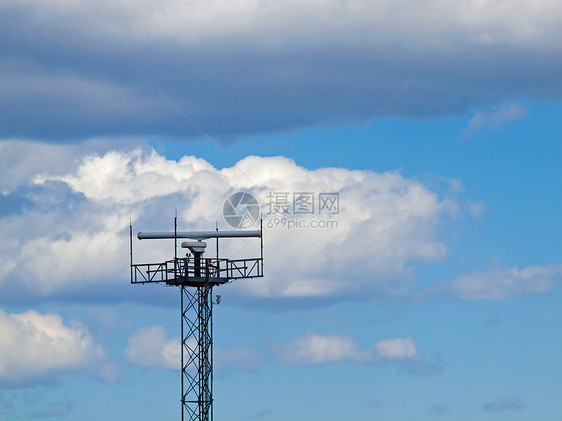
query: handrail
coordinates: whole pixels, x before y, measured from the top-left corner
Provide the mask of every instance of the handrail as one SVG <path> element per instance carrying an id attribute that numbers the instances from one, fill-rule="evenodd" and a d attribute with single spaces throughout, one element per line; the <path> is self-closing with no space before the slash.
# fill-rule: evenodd
<path id="1" fill-rule="evenodd" d="M 199 266 L 195 266 L 195 261 L 187 258 L 179 258 L 158 263 L 136 264 L 131 264 L 131 283 L 157 283 L 161 282 L 170 283 L 181 283 L 185 281 L 194 280 L 203 278 L 207 279 L 212 278 L 222 283 L 237 279 L 254 278 L 263 276 L 263 258 L 259 258 L 239 259 L 233 260 L 217 258 L 202 258 Z M 195 276 L 195 274 L 200 274 L 200 276 Z"/>

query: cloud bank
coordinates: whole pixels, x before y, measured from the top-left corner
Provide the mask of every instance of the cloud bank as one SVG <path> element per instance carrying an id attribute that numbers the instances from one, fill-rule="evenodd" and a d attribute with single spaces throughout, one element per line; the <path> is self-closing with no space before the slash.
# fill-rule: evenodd
<path id="1" fill-rule="evenodd" d="M 535 100 L 561 99 L 560 80 L 561 69 L 560 46 L 551 40 L 561 38 L 562 14 L 556 1 L 548 0 L 532 3 L 519 1 L 502 4 L 491 1 L 426 2 L 392 1 L 294 1 L 278 3 L 256 1 L 214 2 L 168 0 L 155 5 L 150 2 L 102 1 L 93 6 L 85 0 L 51 3 L 49 7 L 39 1 L 18 2 L 3 0 L 0 4 L 0 34 L 6 47 L 0 55 L 0 137 L 48 138 L 61 142 L 90 136 L 156 134 L 184 139 L 201 135 L 178 111 L 178 106 L 212 136 L 223 138 L 345 124 L 362 125 L 413 76 L 416 81 L 384 111 L 389 115 L 425 118 L 460 113 L 520 98 Z"/>
<path id="2" fill-rule="evenodd" d="M 0 384 L 10 387 L 26 386 L 39 384 L 48 379 L 51 381 L 58 374 L 73 371 L 84 371 L 96 374 L 110 381 L 116 374 L 102 347 L 96 344 L 86 329 L 80 326 L 68 326 L 64 324 L 62 318 L 55 314 L 41 314 L 35 311 L 9 314 L 0 309 Z"/>
<path id="3" fill-rule="evenodd" d="M 4 291 L 0 300 L 11 302 L 70 297 L 97 302 L 141 299 L 142 294 L 128 284 L 128 225 L 131 220 L 136 231 L 172 231 L 174 212 L 178 211 L 180 229 L 209 230 L 218 222 L 220 229 L 231 229 L 222 215 L 224 199 L 238 190 L 252 193 L 259 201 L 264 221 L 264 244 L 266 252 L 266 277 L 255 280 L 239 280 L 232 294 L 243 300 L 259 298 L 337 300 L 358 296 L 355 286 L 373 298 L 413 299 L 419 295 L 416 284 L 416 265 L 420 262 L 437 263 L 447 258 L 448 247 L 444 239 L 457 215 L 474 215 L 472 208 L 463 209 L 455 197 L 444 199 L 422 183 L 395 172 L 380 173 L 332 168 L 312 172 L 283 157 L 247 157 L 231 167 L 217 169 L 203 159 L 187 155 L 179 161 L 168 160 L 150 148 L 121 151 L 110 148 L 99 153 L 91 152 L 92 145 L 68 148 L 63 154 L 60 146 L 28 142 L 23 150 L 17 142 L 4 142 L 0 147 L 6 154 L 0 158 L 5 172 L 15 177 L 0 180 L 0 236 L 0 285 Z M 465 300 L 502 299 L 525 294 L 548 293 L 561 282 L 560 264 L 522 268 L 499 268 L 460 275 L 455 279 L 426 289 L 431 294 L 444 294 Z M 298 192 L 309 192 L 317 201 L 320 193 L 339 194 L 338 213 L 318 213 L 318 204 L 313 214 L 279 213 L 273 198 L 277 195 L 291 201 Z M 134 240 L 135 263 L 168 260 L 173 254 L 172 243 Z M 253 258 L 259 255 L 259 245 L 241 239 L 221 243 L 221 255 Z M 41 161 L 40 156 L 52 158 L 51 165 Z M 41 164 L 21 167 L 20 162 Z M 10 159 L 16 154 L 22 161 Z M 290 221 L 301 224 L 289 226 Z"/>
<path id="4" fill-rule="evenodd" d="M 273 355 L 281 362 L 288 365 L 305 366 L 341 363 L 354 363 L 383 366 L 394 364 L 412 374 L 421 375 L 434 375 L 441 372 L 443 364 L 438 357 L 434 356 L 427 361 L 419 356 L 416 345 L 408 339 L 402 338 L 382 339 L 364 350 L 352 337 L 340 335 L 323 335 L 313 333 L 287 342 L 272 344 Z M 180 361 L 180 337 L 168 338 L 162 326 L 142 327 L 129 337 L 124 354 L 129 362 L 142 367 L 179 370 L 181 366 Z M 263 364 L 265 359 L 256 349 L 245 347 L 239 348 L 218 348 L 214 350 L 215 366 L 218 370 L 255 370 Z M 196 349 L 194 341 L 189 347 Z"/>
<path id="5" fill-rule="evenodd" d="M 128 226 L 130 220 L 138 231 L 173 230 L 173 215 L 177 208 L 181 229 L 211 230 L 218 220 L 221 229 L 231 229 L 222 217 L 223 202 L 231 193 L 242 190 L 252 193 L 260 202 L 264 216 L 264 239 L 267 256 L 267 276 L 262 279 L 237 282 L 236 294 L 247 297 L 292 298 L 314 297 L 321 298 L 347 297 L 354 293 L 349 287 L 348 276 L 371 295 L 400 298 L 412 296 L 416 262 L 439 262 L 446 256 L 448 246 L 439 238 L 441 226 L 458 212 L 458 204 L 452 199 L 443 200 L 420 182 L 395 172 L 385 173 L 328 168 L 320 172 L 308 171 L 285 157 L 247 157 L 232 167 L 218 170 L 205 160 L 186 155 L 179 162 L 168 160 L 151 149 L 124 152 L 113 150 L 100 154 L 78 154 L 60 170 L 53 166 L 22 174 L 19 186 L 5 184 L 2 199 L 6 205 L 0 218 L 0 235 L 5 239 L 0 246 L 0 284 L 5 292 L 4 299 L 71 296 L 94 299 L 97 290 L 102 299 L 133 299 L 128 282 Z M 267 222 L 284 215 L 268 214 L 268 199 L 274 192 L 339 193 L 339 213 L 331 215 L 297 215 L 304 222 L 323 218 L 337 224 L 323 229 L 307 228 L 289 230 L 281 226 L 267 227 Z M 139 263 L 169 259 L 173 254 L 173 244 L 135 240 L 135 261 Z M 260 249 L 234 239 L 221 246 L 221 254 L 241 257 L 245 254 L 258 255 Z M 17 163 L 7 162 L 7 172 L 14 171 Z M 43 145 L 29 153 L 46 150 Z"/>

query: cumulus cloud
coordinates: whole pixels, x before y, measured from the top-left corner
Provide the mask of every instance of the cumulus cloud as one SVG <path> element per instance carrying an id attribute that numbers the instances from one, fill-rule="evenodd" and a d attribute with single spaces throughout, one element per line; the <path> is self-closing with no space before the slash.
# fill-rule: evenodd
<path id="1" fill-rule="evenodd" d="M 281 360 L 288 364 L 300 366 L 345 362 L 352 362 L 364 364 L 387 364 L 391 362 L 402 363 L 409 359 L 419 359 L 417 347 L 410 340 L 403 338 L 395 338 L 382 340 L 374 343 L 371 347 L 364 349 L 350 336 L 309 334 L 289 342 L 277 346 Z"/>
<path id="2" fill-rule="evenodd" d="M 117 372 L 108 360 L 104 349 L 96 343 L 86 329 L 81 326 L 66 326 L 59 315 L 53 314 L 41 314 L 34 311 L 9 314 L 0 309 L 0 384 L 7 386 L 25 386 L 43 382 L 65 372 L 76 371 L 96 372 L 108 380 L 113 379 Z"/>
<path id="3" fill-rule="evenodd" d="M 179 337 L 168 338 L 164 329 L 162 326 L 154 325 L 156 326 L 143 327 L 138 330 L 128 338 L 127 345 L 124 354 L 128 361 L 136 365 L 164 369 L 170 369 L 179 370 L 181 366 L 181 342 Z M 239 348 L 215 348 L 213 352 L 215 370 L 229 370 L 233 369 L 254 370 L 261 366 L 263 359 L 256 350 L 248 347 L 243 347 Z M 189 347 L 191 349 L 196 349 L 197 345 L 195 341 L 191 341 Z"/>
<path id="4" fill-rule="evenodd" d="M 281 361 L 286 364 L 298 366 L 306 366 L 339 363 L 353 363 L 382 366 L 395 365 L 400 369 L 414 375 L 423 376 L 433 376 L 442 372 L 444 364 L 438 352 L 427 359 L 420 356 L 416 345 L 406 338 L 394 338 L 386 339 L 376 342 L 371 347 L 363 347 L 352 337 L 341 335 L 326 335 L 311 333 L 287 342 L 275 345 L 275 349 Z"/>
<path id="5" fill-rule="evenodd" d="M 417 349 L 415 345 L 409 340 L 401 338 L 396 338 L 392 339 L 388 339 L 375 343 L 375 347 L 377 351 L 379 356 L 383 358 L 396 358 L 400 359 L 401 358 L 411 357 L 417 354 Z"/>
<path id="6" fill-rule="evenodd" d="M 505 103 L 498 107 L 495 107 L 485 111 L 481 111 L 475 114 L 470 120 L 467 127 L 463 133 L 464 138 L 468 138 L 473 136 L 480 131 L 484 129 L 496 129 L 511 121 L 517 120 L 529 113 L 527 109 L 515 103 L 509 104 Z"/>
<path id="7" fill-rule="evenodd" d="M 124 354 L 129 361 L 139 366 L 169 369 L 180 369 L 181 365 L 180 363 L 181 359 L 180 355 L 181 349 L 180 337 L 171 338 L 167 338 L 162 326 L 154 325 L 156 326 L 142 327 L 127 339 L 127 347 Z"/>
<path id="8" fill-rule="evenodd" d="M 0 168 L 2 168 L 2 176 L 0 180 L 0 194 L 6 195 L 14 192 L 17 188 L 25 185 L 45 173 L 51 173 L 55 167 L 59 173 L 65 173 L 73 171 L 81 162 L 83 156 L 96 153 L 103 153 L 110 150 L 126 150 L 135 147 L 142 139 L 132 138 L 120 138 L 118 144 L 112 139 L 108 138 L 92 138 L 75 144 L 69 143 L 50 144 L 19 139 L 0 139 Z"/>
<path id="9" fill-rule="evenodd" d="M 440 285 L 436 290 L 446 291 L 455 295 L 464 300 L 500 299 L 504 299 L 515 296 L 533 294 L 542 294 L 550 292 L 562 279 L 562 265 L 551 265 L 547 266 L 531 266 L 521 269 L 514 267 L 506 269 L 492 269 L 488 271 L 477 271 L 470 274 L 460 276 L 450 283 Z"/>
<path id="10" fill-rule="evenodd" d="M 360 350 L 359 345 L 350 337 L 335 335 L 327 335 L 309 334 L 282 346 L 281 357 L 282 361 L 290 364 L 299 365 L 313 365 L 347 361 L 360 362 L 364 363 L 370 360 L 373 352 Z"/>
<path id="11" fill-rule="evenodd" d="M 173 211 L 178 210 L 180 229 L 210 229 L 218 221 L 221 229 L 230 229 L 222 217 L 223 202 L 231 193 L 241 190 L 250 192 L 259 199 L 264 217 L 264 241 L 267 252 L 267 278 L 238 282 L 237 294 L 256 297 L 344 297 L 351 294 L 346 276 L 351 278 L 367 292 L 380 296 L 406 297 L 411 295 L 416 261 L 437 262 L 446 257 L 447 247 L 438 236 L 441 222 L 453 216 L 458 205 L 451 199 L 442 200 L 422 183 L 394 172 L 384 173 L 327 168 L 320 172 L 310 171 L 283 157 L 247 157 L 230 168 L 217 169 L 203 159 L 185 155 L 179 162 L 168 160 L 153 150 L 113 151 L 100 154 L 87 154 L 63 173 L 54 168 L 27 175 L 27 183 L 13 188 L 3 196 L 26 204 L 0 218 L 0 234 L 4 240 L 0 246 L 0 283 L 6 292 L 4 296 L 50 296 L 74 294 L 91 296 L 92 288 L 102 289 L 111 286 L 113 299 L 121 293 L 116 287 L 126 285 L 128 273 L 128 224 L 131 219 L 137 230 L 173 230 Z M 281 214 L 269 213 L 268 206 L 272 192 L 285 192 L 291 196 L 294 192 L 339 193 L 339 210 L 338 214 L 293 215 L 305 223 L 305 228 L 291 230 L 273 223 Z M 135 261 L 139 263 L 169 259 L 174 247 L 167 242 L 134 241 Z M 258 255 L 259 248 L 246 245 L 244 241 L 232 240 L 221 244 L 221 253 L 226 256 Z M 306 225 L 315 218 L 330 221 L 335 224 L 320 230 Z"/>
<path id="12" fill-rule="evenodd" d="M 560 47 L 551 41 L 561 34 L 562 13 L 555 0 L 542 0 L 539 5 L 519 0 L 506 4 L 491 1 L 425 2 L 394 1 L 352 2 L 307 0 L 278 3 L 261 1 L 215 2 L 169 0 L 155 4 L 151 2 L 100 1 L 51 2 L 49 8 L 41 1 L 16 2 L 3 0 L 0 33 L 6 47 L 0 58 L 0 124 L 0 137 L 19 136 L 55 139 L 96 135 L 156 133 L 184 138 L 199 135 L 144 75 L 148 74 L 202 127 L 215 136 L 230 137 L 244 134 L 269 133 L 337 123 L 361 125 L 414 74 L 418 76 L 407 92 L 386 110 L 391 115 L 426 117 L 461 112 L 514 98 L 560 98 Z"/>
<path id="13" fill-rule="evenodd" d="M 503 399 L 497 398 L 490 402 L 484 404 L 482 408 L 485 411 L 494 411 L 515 410 L 519 410 L 525 407 L 521 404 L 522 398 L 520 397 L 507 397 Z"/>

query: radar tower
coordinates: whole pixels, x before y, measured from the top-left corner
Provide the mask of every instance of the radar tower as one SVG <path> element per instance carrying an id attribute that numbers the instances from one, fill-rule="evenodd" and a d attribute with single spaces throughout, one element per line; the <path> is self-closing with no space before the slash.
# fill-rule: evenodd
<path id="1" fill-rule="evenodd" d="M 213 421 L 213 343 L 212 320 L 213 306 L 212 293 L 213 287 L 220 286 L 233 280 L 263 277 L 263 242 L 261 221 L 259 230 L 216 231 L 195 231 L 181 232 L 177 230 L 177 216 L 174 220 L 174 232 L 140 232 L 136 235 L 139 240 L 148 239 L 174 239 L 174 258 L 163 262 L 135 264 L 133 260 L 133 230 L 130 224 L 130 284 L 162 283 L 166 285 L 179 287 L 181 298 L 181 421 Z M 253 237 L 260 239 L 260 256 L 246 259 L 228 259 L 219 257 L 219 239 Z M 203 257 L 207 244 L 204 240 L 216 239 L 216 257 L 211 258 Z M 189 239 L 181 243 L 181 247 L 189 250 L 194 256 L 178 257 L 177 252 L 178 239 Z M 217 304 L 220 299 L 217 295 Z"/>

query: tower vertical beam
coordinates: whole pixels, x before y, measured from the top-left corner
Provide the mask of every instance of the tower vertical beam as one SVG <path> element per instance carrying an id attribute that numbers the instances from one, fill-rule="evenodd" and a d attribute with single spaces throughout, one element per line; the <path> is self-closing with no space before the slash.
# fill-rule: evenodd
<path id="1" fill-rule="evenodd" d="M 185 403 L 184 388 L 184 343 L 184 319 L 185 315 L 184 310 L 184 302 L 185 286 L 181 285 L 180 288 L 180 307 L 182 315 L 180 319 L 181 331 L 181 343 L 182 341 L 181 348 L 181 393 L 182 391 L 181 400 L 181 420 L 184 421 L 184 407 Z M 177 272 L 177 265 L 175 269 Z"/>
<path id="2" fill-rule="evenodd" d="M 212 376 L 211 347 L 212 349 L 211 324 L 211 286 L 203 286 L 198 288 L 199 298 L 199 318 L 200 326 L 199 330 L 200 340 L 200 393 L 200 402 L 202 414 L 201 421 L 209 421 L 211 416 L 212 400 L 211 388 Z"/>
<path id="3" fill-rule="evenodd" d="M 181 287 L 182 301 L 182 420 L 193 421 L 212 421 L 212 405 L 213 401 L 212 392 L 212 304 L 212 285 L 204 285 L 196 288 Z"/>

